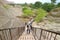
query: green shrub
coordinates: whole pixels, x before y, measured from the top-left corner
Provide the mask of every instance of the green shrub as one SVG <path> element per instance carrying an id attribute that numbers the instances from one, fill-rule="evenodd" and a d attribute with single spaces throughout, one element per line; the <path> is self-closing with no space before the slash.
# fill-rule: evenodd
<path id="1" fill-rule="evenodd" d="M 33 19 L 37 22 L 40 22 L 47 14 L 48 13 L 44 10 L 40 8 L 35 10 L 37 11 L 34 13 L 36 13 L 36 17 Z M 23 8 L 23 12 L 24 12 L 23 16 L 26 17 L 30 17 L 34 15 L 34 14 L 31 9 L 25 8 Z"/>
<path id="2" fill-rule="evenodd" d="M 47 14 L 48 13 L 44 10 L 40 8 L 41 9 L 37 9 L 37 15 L 35 19 L 36 22 L 40 22 Z"/>
<path id="3" fill-rule="evenodd" d="M 11 6 L 9 5 L 3 5 L 4 8 L 7 9 Z"/>
<path id="4" fill-rule="evenodd" d="M 27 8 L 23 8 L 23 14 L 24 12 L 23 16 L 25 17 L 29 17 L 33 15 L 33 13 L 31 9 Z"/>

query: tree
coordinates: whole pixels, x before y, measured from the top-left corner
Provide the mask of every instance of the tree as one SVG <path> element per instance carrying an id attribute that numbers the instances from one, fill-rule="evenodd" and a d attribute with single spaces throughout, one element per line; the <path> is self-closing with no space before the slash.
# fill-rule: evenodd
<path id="1" fill-rule="evenodd" d="M 36 8 L 40 8 L 42 5 L 42 3 L 38 1 L 37 2 L 36 1 L 34 5 L 35 7 Z"/>
<path id="2" fill-rule="evenodd" d="M 57 7 L 60 7 L 60 3 L 59 4 L 58 2 Z"/>
<path id="3" fill-rule="evenodd" d="M 20 5 L 23 6 L 23 7 L 28 5 L 26 2 L 23 4 Z"/>
<path id="4" fill-rule="evenodd" d="M 48 12 L 49 12 L 56 7 L 55 6 L 55 5 L 51 3 L 44 3 L 42 6 L 42 8 Z"/>
<path id="5" fill-rule="evenodd" d="M 44 10 L 40 8 L 38 9 L 37 10 L 37 14 L 35 18 L 36 23 L 37 22 L 40 22 L 47 14 L 48 13 Z"/>
<path id="6" fill-rule="evenodd" d="M 29 6 L 30 8 L 34 9 L 35 8 L 34 4 L 30 3 Z"/>
<path id="7" fill-rule="evenodd" d="M 51 3 L 54 3 L 52 4 L 56 3 L 56 0 L 51 0 Z"/>

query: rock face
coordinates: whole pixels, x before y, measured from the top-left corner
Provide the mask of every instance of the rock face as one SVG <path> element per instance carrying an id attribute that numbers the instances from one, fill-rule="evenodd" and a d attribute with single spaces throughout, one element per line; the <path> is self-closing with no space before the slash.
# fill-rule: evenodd
<path id="1" fill-rule="evenodd" d="M 56 17 L 60 17 L 60 8 L 55 8 L 57 9 L 53 9 L 51 12 L 51 15 Z"/>
<path id="2" fill-rule="evenodd" d="M 49 16 L 48 17 L 49 20 L 52 21 L 57 22 L 55 23 L 60 23 L 60 8 L 55 8 L 57 9 L 54 9 L 51 11 Z"/>
<path id="3" fill-rule="evenodd" d="M 8 13 L 8 16 L 13 17 L 21 16 L 22 14 L 22 8 L 15 7 L 11 7 L 6 11 L 8 11 L 7 15 Z"/>
<path id="4" fill-rule="evenodd" d="M 38 25 L 35 23 L 32 24 L 32 26 L 36 28 L 40 28 L 51 31 L 58 32 L 60 33 L 60 23 L 51 22 L 47 20 L 43 20 L 45 21 L 39 23 Z"/>
<path id="5" fill-rule="evenodd" d="M 18 12 L 15 12 L 17 10 L 10 8 L 7 9 L 3 7 L 4 5 L 8 5 L 5 3 L 5 1 L 2 0 L 0 0 L 0 4 L 1 6 L 0 6 L 0 29 L 5 29 L 5 28 L 24 27 L 24 22 L 22 22 L 22 20 L 19 20 L 18 18 L 16 18 L 16 16 L 13 15 L 18 14 Z M 16 13 L 14 14 L 14 13 Z M 17 9 L 18 10 L 18 9 Z M 15 10 L 15 11 L 14 10 Z"/>
<path id="6" fill-rule="evenodd" d="M 5 9 L 4 10 L 3 5 L 7 4 L 5 2 L 5 0 L 1 1 L 3 0 L 0 0 L 0 16 L 3 16 L 4 15 Z"/>
<path id="7" fill-rule="evenodd" d="M 0 0 L 0 5 L 5 3 L 5 0 L 1 1 L 3 0 Z"/>

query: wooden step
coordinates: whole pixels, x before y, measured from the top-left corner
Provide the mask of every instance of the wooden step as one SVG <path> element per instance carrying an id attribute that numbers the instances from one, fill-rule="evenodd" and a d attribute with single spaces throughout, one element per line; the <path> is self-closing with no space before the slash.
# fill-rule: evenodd
<path id="1" fill-rule="evenodd" d="M 18 40 L 35 40 L 33 35 L 31 34 L 33 33 L 27 34 L 24 32 L 19 38 Z"/>

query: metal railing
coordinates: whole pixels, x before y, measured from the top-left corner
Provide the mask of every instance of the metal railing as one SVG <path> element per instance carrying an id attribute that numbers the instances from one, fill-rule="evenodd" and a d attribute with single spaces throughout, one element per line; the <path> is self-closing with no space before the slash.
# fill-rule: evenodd
<path id="1" fill-rule="evenodd" d="M 33 34 L 33 35 L 35 39 L 36 40 L 36 36 L 38 40 L 60 40 L 60 33 L 58 32 L 51 31 L 39 28 L 32 28 Z M 0 29 L 0 40 L 17 40 L 21 35 L 24 31 L 25 29 L 25 27 L 20 27 L 16 28 L 10 28 L 4 29 Z"/>
<path id="2" fill-rule="evenodd" d="M 0 29 L 0 40 L 16 40 L 20 37 L 23 32 L 25 28 L 23 27 L 15 27 L 17 28 L 12 28 Z"/>
<path id="3" fill-rule="evenodd" d="M 37 28 L 33 28 L 34 35 L 38 37 L 36 38 L 39 40 L 60 40 L 60 33 L 58 32 L 50 31 L 45 29 Z"/>

